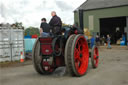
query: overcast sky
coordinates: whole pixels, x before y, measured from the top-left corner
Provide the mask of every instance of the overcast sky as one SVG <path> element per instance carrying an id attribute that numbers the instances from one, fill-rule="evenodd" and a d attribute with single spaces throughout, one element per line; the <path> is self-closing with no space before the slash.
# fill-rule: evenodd
<path id="1" fill-rule="evenodd" d="M 7 23 L 13 23 L 17 21 L 19 22 L 23 22 L 23 25 L 26 27 L 32 26 L 39 27 L 40 23 L 40 19 L 43 17 L 46 17 L 47 21 L 48 21 L 48 23 L 51 18 L 51 11 L 56 11 L 58 16 L 61 17 L 62 21 L 63 22 L 67 24 L 73 24 L 74 18 L 73 11 L 78 7 L 84 2 L 87 0 L 0 0 L 0 23 L 7 22 L 5 23 L 9 22 Z"/>

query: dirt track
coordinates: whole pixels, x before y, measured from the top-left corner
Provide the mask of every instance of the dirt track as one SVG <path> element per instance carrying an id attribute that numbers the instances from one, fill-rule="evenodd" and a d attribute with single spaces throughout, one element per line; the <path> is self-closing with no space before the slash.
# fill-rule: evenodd
<path id="1" fill-rule="evenodd" d="M 17 67 L 1 68 L 0 69 L 0 85 L 128 85 L 128 50 L 125 49 L 127 48 L 116 48 L 116 47 L 112 49 L 100 48 L 100 59 L 99 66 L 97 69 L 93 69 L 91 66 L 91 64 L 89 64 L 88 72 L 85 76 L 81 77 L 72 77 L 67 75 L 63 75 L 63 69 L 65 68 L 60 68 L 55 72 L 51 75 L 40 75 L 36 73 L 32 65 L 21 66 Z"/>

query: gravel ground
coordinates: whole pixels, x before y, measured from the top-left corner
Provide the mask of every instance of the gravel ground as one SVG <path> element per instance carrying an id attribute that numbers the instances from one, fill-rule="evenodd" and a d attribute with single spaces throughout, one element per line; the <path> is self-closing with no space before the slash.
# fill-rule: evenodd
<path id="1" fill-rule="evenodd" d="M 65 67 L 58 68 L 53 74 L 49 75 L 40 75 L 36 73 L 32 65 L 27 65 L 15 67 L 0 68 L 0 85 L 128 85 L 128 49 L 125 47 L 114 47 L 111 49 L 106 49 L 106 47 L 100 47 L 100 57 L 99 66 L 97 69 L 93 69 L 91 66 L 91 62 L 90 61 L 88 71 L 86 75 L 81 77 L 72 77 L 68 75 L 64 75 L 65 69 Z"/>

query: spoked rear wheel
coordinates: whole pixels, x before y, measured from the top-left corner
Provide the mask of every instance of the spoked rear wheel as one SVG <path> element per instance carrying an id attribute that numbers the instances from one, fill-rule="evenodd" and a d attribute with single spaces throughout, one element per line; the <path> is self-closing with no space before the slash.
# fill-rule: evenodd
<path id="1" fill-rule="evenodd" d="M 97 68 L 98 67 L 99 57 L 98 47 L 97 46 L 93 46 L 91 53 L 91 60 L 92 66 L 93 68 Z"/>
<path id="2" fill-rule="evenodd" d="M 66 44 L 65 53 L 65 63 L 68 70 L 71 74 L 76 76 L 80 76 L 84 75 L 87 71 L 89 58 L 89 51 L 87 42 L 83 35 L 71 35 L 68 40 Z"/>

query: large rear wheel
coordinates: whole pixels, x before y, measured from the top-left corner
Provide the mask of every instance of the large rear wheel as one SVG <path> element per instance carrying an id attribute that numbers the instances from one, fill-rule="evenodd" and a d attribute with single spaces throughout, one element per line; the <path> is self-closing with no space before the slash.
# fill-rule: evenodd
<path id="1" fill-rule="evenodd" d="M 32 52 L 32 59 L 35 70 L 40 74 L 43 74 L 44 72 L 41 65 L 42 59 L 42 57 L 40 55 L 40 44 L 39 39 L 37 39 L 34 45 Z"/>
<path id="2" fill-rule="evenodd" d="M 65 53 L 65 63 L 68 70 L 71 74 L 76 76 L 80 76 L 84 75 L 87 71 L 89 59 L 89 53 L 88 44 L 86 40 L 83 35 L 71 35 L 68 39 L 66 44 Z"/>

